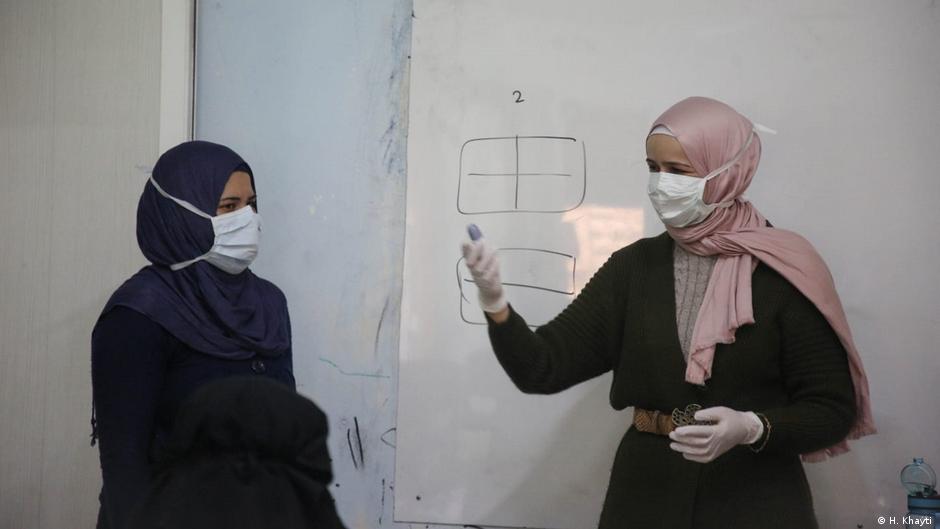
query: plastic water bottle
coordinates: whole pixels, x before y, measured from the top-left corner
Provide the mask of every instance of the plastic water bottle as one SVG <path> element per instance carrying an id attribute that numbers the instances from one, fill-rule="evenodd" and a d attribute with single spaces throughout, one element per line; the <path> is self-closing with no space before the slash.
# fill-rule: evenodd
<path id="1" fill-rule="evenodd" d="M 937 523 L 940 519 L 940 496 L 936 492 L 937 479 L 936 474 L 930 465 L 924 462 L 924 458 L 914 458 L 912 463 L 903 468 L 900 475 L 901 482 L 908 491 L 908 512 L 904 518 L 905 528 L 922 528 L 937 529 Z"/>

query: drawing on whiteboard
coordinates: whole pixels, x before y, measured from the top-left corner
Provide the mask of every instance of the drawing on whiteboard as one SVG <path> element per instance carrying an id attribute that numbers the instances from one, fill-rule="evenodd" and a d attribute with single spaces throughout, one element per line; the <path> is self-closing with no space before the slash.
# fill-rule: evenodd
<path id="1" fill-rule="evenodd" d="M 380 437 L 380 441 L 391 448 L 395 448 L 396 446 L 394 443 L 386 439 L 389 434 L 397 432 L 397 428 L 393 427 L 386 430 Z"/>
<path id="2" fill-rule="evenodd" d="M 322 363 L 329 365 L 345 376 L 386 379 L 390 378 L 390 375 L 385 375 L 380 372 L 373 373 L 359 372 L 350 372 L 343 369 L 336 363 L 329 359 L 321 356 L 319 359 Z"/>
<path id="3" fill-rule="evenodd" d="M 545 323 L 567 305 L 575 294 L 575 279 L 577 260 L 575 256 L 555 251 L 533 248 L 502 248 L 497 251 L 500 261 L 501 283 L 507 292 L 507 297 L 512 300 L 513 306 L 526 316 L 530 326 L 536 327 Z M 463 322 L 473 325 L 486 325 L 486 322 L 476 302 L 476 286 L 464 262 L 464 257 L 457 261 L 456 272 L 459 294 L 459 312 Z"/>
<path id="4" fill-rule="evenodd" d="M 563 213 L 577 208 L 583 203 L 586 192 L 586 150 L 583 142 L 571 137 L 553 136 L 508 136 L 470 139 L 460 148 L 457 208 L 461 214 L 469 215 L 499 213 Z"/>
<path id="5" fill-rule="evenodd" d="M 347 427 L 346 432 L 347 443 L 349 448 L 350 455 L 355 469 L 364 468 L 364 452 L 359 427 L 358 418 L 354 416 L 356 445 L 358 449 L 359 460 L 356 459 L 356 452 L 353 447 L 352 437 L 352 433 L 351 429 Z"/>

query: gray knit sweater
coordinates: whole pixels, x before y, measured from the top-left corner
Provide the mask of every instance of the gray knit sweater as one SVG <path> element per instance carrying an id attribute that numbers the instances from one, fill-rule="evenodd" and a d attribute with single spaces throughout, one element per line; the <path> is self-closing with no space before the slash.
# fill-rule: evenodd
<path id="1" fill-rule="evenodd" d="M 676 318 L 678 335 L 683 355 L 688 362 L 689 349 L 694 327 L 717 256 L 699 256 L 686 251 L 680 245 L 674 244 L 673 257 L 675 292 Z"/>

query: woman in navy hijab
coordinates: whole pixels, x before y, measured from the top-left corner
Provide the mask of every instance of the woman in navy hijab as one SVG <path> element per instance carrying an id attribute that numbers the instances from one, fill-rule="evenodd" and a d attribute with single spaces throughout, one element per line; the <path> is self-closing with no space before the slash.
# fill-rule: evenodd
<path id="1" fill-rule="evenodd" d="M 138 203 L 137 237 L 140 248 L 150 263 L 118 288 L 107 303 L 92 333 L 93 439 L 99 440 L 103 481 L 97 529 L 122 529 L 135 503 L 144 495 L 151 481 L 154 457 L 164 449 L 180 405 L 194 389 L 212 380 L 237 375 L 268 377 L 293 389 L 290 323 L 285 296 L 275 285 L 255 275 L 248 267 L 257 253 L 261 227 L 251 168 L 234 152 L 225 146 L 195 140 L 172 148 L 160 157 Z"/>

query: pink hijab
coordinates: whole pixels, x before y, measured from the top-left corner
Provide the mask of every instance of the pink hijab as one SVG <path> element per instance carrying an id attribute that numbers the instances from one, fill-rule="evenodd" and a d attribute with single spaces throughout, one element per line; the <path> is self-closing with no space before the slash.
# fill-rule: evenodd
<path id="1" fill-rule="evenodd" d="M 686 374 L 686 381 L 701 385 L 709 378 L 717 344 L 734 343 L 736 328 L 754 322 L 751 293 L 751 274 L 761 261 L 782 275 L 817 307 L 837 334 L 847 353 L 849 368 L 855 389 L 857 418 L 847 438 L 854 439 L 877 432 L 872 417 L 867 378 L 831 275 L 824 261 L 808 241 L 794 232 L 766 226 L 766 220 L 752 204 L 741 196 L 752 180 L 760 158 L 761 144 L 755 132 L 755 138 L 733 166 L 708 181 L 704 193 L 705 203 L 734 201 L 730 207 L 716 209 L 701 223 L 681 228 L 666 227 L 679 246 L 696 255 L 718 255 L 693 331 Z M 745 145 L 753 130 L 753 123 L 724 103 L 703 97 L 692 97 L 675 104 L 654 121 L 651 130 L 660 125 L 664 126 L 676 137 L 696 171 L 704 175 L 733 159 Z M 802 456 L 805 461 L 818 461 L 849 451 L 848 443 L 844 440 L 834 446 Z"/>

